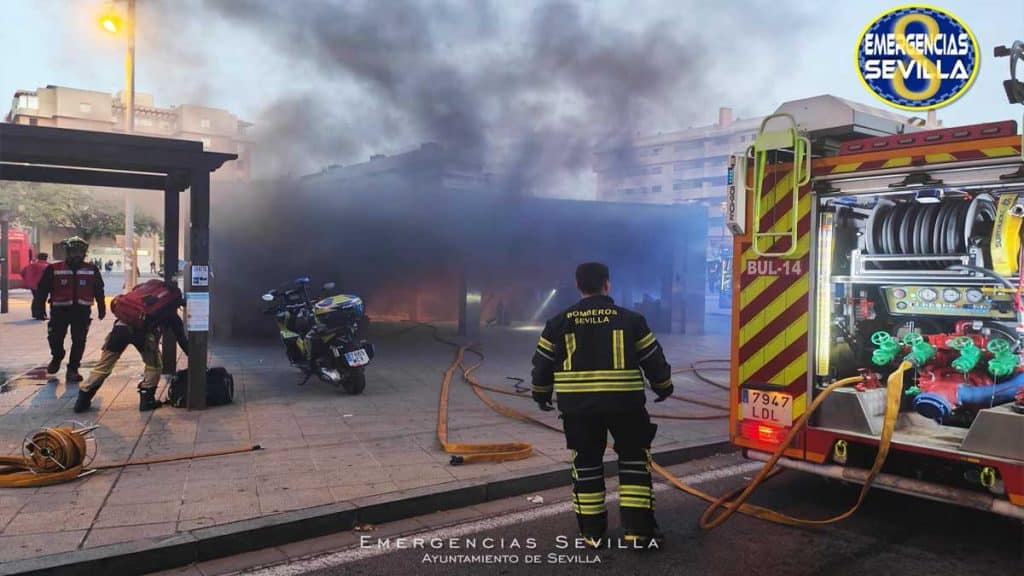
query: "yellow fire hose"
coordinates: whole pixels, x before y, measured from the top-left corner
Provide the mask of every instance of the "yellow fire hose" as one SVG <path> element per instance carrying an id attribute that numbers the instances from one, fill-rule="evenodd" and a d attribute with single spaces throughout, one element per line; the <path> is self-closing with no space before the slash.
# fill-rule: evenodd
<path id="1" fill-rule="evenodd" d="M 442 384 L 439 403 L 437 427 L 437 436 L 440 443 L 446 453 L 453 454 L 451 462 L 457 464 L 468 462 L 499 462 L 524 459 L 532 454 L 532 445 L 524 442 L 492 443 L 454 443 L 448 441 L 447 419 L 448 415 L 448 399 L 451 380 L 456 369 L 462 365 L 464 353 L 467 347 L 460 346 L 452 363 L 445 372 Z M 499 404 L 478 392 L 478 396 L 493 409 L 507 416 L 516 412 L 511 409 L 501 406 L 506 410 L 498 409 Z"/>
<path id="2" fill-rule="evenodd" d="M 833 523 L 850 517 L 861 505 L 887 458 L 900 406 L 904 373 L 914 366 L 908 361 L 903 361 L 887 379 L 886 403 L 877 455 L 861 489 L 857 500 L 851 508 L 840 514 L 826 519 L 812 520 L 798 518 L 767 509 L 745 504 L 755 489 L 772 474 L 778 461 L 806 424 L 809 417 L 823 402 L 830 393 L 838 388 L 862 381 L 861 377 L 845 378 L 831 384 L 819 392 L 807 410 L 798 420 L 753 480 L 734 497 L 735 492 L 713 500 L 698 495 L 712 503 L 701 516 L 700 524 L 703 529 L 709 530 L 721 525 L 737 510 L 763 519 L 788 525 L 815 526 Z M 688 493 L 695 495 L 695 490 L 685 485 L 661 466 L 654 464 L 655 469 L 672 484 Z M 725 508 L 723 512 L 716 514 L 718 508 Z"/>
<path id="3" fill-rule="evenodd" d="M 87 452 L 85 433 L 73 430 L 69 427 L 41 429 L 30 437 L 29 441 L 33 447 L 27 457 L 0 457 L 0 487 L 9 488 L 44 486 L 66 482 L 79 477 L 83 472 L 83 465 Z"/>
<path id="4" fill-rule="evenodd" d="M 262 448 L 258 445 L 241 448 L 145 460 L 132 461 L 88 467 L 84 464 L 87 456 L 86 434 L 95 427 L 76 430 L 66 426 L 41 429 L 28 438 L 28 457 L 0 457 L 0 488 L 39 487 L 67 482 L 99 470 L 163 463 L 254 451 Z"/>
<path id="5" fill-rule="evenodd" d="M 887 458 L 899 411 L 904 373 L 914 366 L 908 361 L 903 361 L 888 378 L 885 410 L 877 455 L 853 506 L 841 514 L 825 519 L 802 519 L 763 507 L 746 503 L 754 491 L 766 480 L 782 471 L 775 465 L 806 425 L 808 419 L 820 406 L 828 395 L 836 389 L 863 381 L 860 376 L 838 380 L 821 390 L 803 415 L 799 418 L 759 472 L 746 486 L 721 496 L 716 497 L 684 483 L 664 467 L 652 461 L 650 466 L 678 489 L 710 503 L 700 518 L 700 526 L 707 531 L 718 527 L 736 512 L 772 522 L 794 526 L 816 526 L 833 523 L 850 517 L 861 505 Z M 447 408 L 450 383 L 456 368 L 461 368 L 463 377 L 482 401 L 498 413 L 520 420 L 540 425 L 550 430 L 562 433 L 561 429 L 496 402 L 485 394 L 483 390 L 516 396 L 524 395 L 482 385 L 471 374 L 482 362 L 483 354 L 473 348 L 456 344 L 442 339 L 437 335 L 435 327 L 430 326 L 439 341 L 458 347 L 455 358 L 445 373 L 442 387 L 438 421 L 438 437 L 446 452 L 466 454 L 463 456 L 453 456 L 452 463 L 488 461 L 496 462 L 527 458 L 532 452 L 532 445 L 520 442 L 497 444 L 454 444 L 447 441 Z M 462 360 L 467 349 L 481 357 L 481 362 L 467 367 Z M 660 418 L 697 419 L 719 418 L 717 416 L 692 416 L 678 417 L 660 414 Z"/>

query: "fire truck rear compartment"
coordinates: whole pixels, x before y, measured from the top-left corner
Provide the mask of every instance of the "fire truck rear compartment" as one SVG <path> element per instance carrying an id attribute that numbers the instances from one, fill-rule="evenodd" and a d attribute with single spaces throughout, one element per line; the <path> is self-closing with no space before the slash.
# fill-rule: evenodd
<path id="1" fill-rule="evenodd" d="M 877 374 L 867 385 L 834 391 L 811 419 L 811 428 L 868 440 L 879 437 L 886 391 L 869 383 L 881 383 L 907 355 L 917 358 L 917 369 L 907 372 L 894 444 L 948 452 L 962 459 L 976 457 L 1024 461 L 1024 418 L 1014 402 L 1024 402 L 1024 374 L 1020 365 L 1019 307 L 1021 217 L 1024 213 L 1024 186 L 1010 184 L 1001 176 L 1013 170 L 988 162 L 967 170 L 962 164 L 939 178 L 935 173 L 886 171 L 878 175 L 815 182 L 817 235 L 813 249 L 815 326 L 813 358 L 815 386 L 860 373 Z"/>

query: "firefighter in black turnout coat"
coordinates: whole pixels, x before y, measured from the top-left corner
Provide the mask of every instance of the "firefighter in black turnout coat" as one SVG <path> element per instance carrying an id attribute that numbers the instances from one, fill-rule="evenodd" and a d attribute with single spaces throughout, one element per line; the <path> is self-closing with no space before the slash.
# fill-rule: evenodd
<path id="1" fill-rule="evenodd" d="M 551 410 L 552 393 L 557 393 L 557 404 L 562 416 L 567 444 L 573 455 L 572 474 L 574 485 L 573 506 L 582 535 L 588 546 L 599 547 L 607 527 L 602 460 L 610 431 L 618 458 L 620 509 L 626 541 L 637 547 L 650 547 L 661 539 L 654 516 L 654 505 L 650 469 L 650 446 L 656 429 L 645 408 L 644 379 L 649 381 L 659 403 L 672 394 L 671 369 L 659 344 L 643 316 L 615 305 L 609 295 L 609 273 L 607 265 L 592 262 L 578 265 L 575 281 L 583 299 L 547 322 L 533 356 L 532 395 L 542 410 Z"/>

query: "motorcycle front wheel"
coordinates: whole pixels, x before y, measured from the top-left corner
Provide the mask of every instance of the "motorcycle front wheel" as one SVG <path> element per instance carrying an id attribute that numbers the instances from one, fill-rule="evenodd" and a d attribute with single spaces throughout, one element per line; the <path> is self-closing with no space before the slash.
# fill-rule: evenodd
<path id="1" fill-rule="evenodd" d="M 351 368 L 347 376 L 342 382 L 341 384 L 345 391 L 352 395 L 357 395 L 363 392 L 366 384 L 364 368 L 360 367 L 361 368 Z"/>

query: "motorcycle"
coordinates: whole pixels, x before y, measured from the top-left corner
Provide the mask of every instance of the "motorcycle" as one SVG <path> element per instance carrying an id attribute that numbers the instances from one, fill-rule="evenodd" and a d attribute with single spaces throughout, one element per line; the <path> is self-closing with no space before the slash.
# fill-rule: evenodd
<path id="1" fill-rule="evenodd" d="M 359 328 L 366 323 L 363 301 L 357 296 L 340 294 L 326 296 L 336 285 L 332 282 L 323 283 L 321 298 L 314 302 L 310 290 L 310 278 L 302 277 L 286 285 L 263 294 L 262 300 L 269 304 L 263 313 L 274 316 L 291 364 L 301 369 L 305 377 L 299 385 L 305 384 L 313 375 L 351 394 L 360 394 L 365 388 L 365 367 L 374 357 L 374 346 L 358 337 Z"/>

